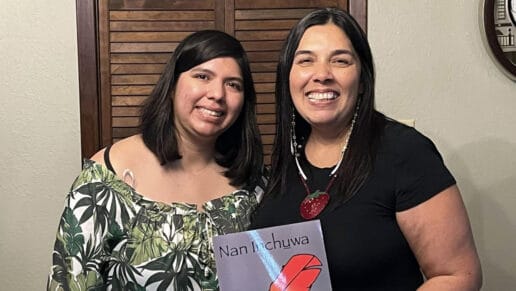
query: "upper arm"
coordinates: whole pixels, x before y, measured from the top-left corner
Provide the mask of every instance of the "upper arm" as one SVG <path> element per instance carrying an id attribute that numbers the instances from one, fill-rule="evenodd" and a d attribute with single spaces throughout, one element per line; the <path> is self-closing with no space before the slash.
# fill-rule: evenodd
<path id="1" fill-rule="evenodd" d="M 102 277 L 99 272 L 98 264 L 101 260 L 102 252 L 102 240 L 95 235 L 94 227 L 95 223 L 93 216 L 86 216 L 87 210 L 94 206 L 85 204 L 89 201 L 88 196 L 80 195 L 73 189 L 68 195 L 66 203 L 58 228 L 52 256 L 52 263 L 51 272 L 48 279 L 47 290 L 59 290 L 60 287 L 66 287 L 65 290 L 85 290 L 89 287 L 97 287 L 102 284 Z M 77 205 L 86 205 L 86 211 L 79 210 Z"/>
<path id="2" fill-rule="evenodd" d="M 450 276 L 453 280 L 457 279 L 468 286 L 479 286 L 481 281 L 480 263 L 476 251 L 467 213 L 457 186 L 453 185 L 442 191 L 428 200 L 412 208 L 396 213 L 396 218 L 401 229 L 416 257 L 426 278 L 430 279 L 439 276 Z"/>

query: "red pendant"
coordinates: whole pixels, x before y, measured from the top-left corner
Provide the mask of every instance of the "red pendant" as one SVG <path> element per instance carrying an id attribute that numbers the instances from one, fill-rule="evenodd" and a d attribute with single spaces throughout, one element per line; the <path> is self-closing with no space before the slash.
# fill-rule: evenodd
<path id="1" fill-rule="evenodd" d="M 305 219 L 312 219 L 316 217 L 324 210 L 327 205 L 329 201 L 330 197 L 328 193 L 317 190 L 314 193 L 307 195 L 300 205 L 300 215 Z"/>

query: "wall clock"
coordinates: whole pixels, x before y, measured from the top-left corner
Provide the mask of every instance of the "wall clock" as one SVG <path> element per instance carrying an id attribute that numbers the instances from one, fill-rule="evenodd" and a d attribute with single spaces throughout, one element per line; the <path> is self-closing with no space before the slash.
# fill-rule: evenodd
<path id="1" fill-rule="evenodd" d="M 502 71 L 508 75 L 512 80 L 516 81 L 516 0 L 484 0 L 482 7 L 482 11 L 484 38 L 491 54 Z"/>

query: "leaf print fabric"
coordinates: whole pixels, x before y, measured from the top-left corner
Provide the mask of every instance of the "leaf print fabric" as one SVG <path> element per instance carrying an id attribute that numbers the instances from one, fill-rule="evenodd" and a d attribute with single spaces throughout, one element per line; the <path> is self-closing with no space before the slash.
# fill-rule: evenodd
<path id="1" fill-rule="evenodd" d="M 246 230 L 249 224 L 249 218 L 256 205 L 261 189 L 257 188 L 252 194 L 245 190 L 239 190 L 220 198 L 208 202 L 203 205 L 204 211 L 198 211 L 196 205 L 181 203 L 166 204 L 149 200 L 137 193 L 104 166 L 85 159 L 83 170 L 73 183 L 70 191 L 66 198 L 65 208 L 61 217 L 52 256 L 53 263 L 46 290 L 218 290 L 211 240 L 216 235 Z"/>

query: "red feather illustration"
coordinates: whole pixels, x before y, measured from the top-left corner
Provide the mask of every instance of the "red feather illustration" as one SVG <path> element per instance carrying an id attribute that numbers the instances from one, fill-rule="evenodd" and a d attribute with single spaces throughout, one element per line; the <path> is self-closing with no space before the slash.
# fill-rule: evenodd
<path id="1" fill-rule="evenodd" d="M 321 261 L 315 256 L 311 254 L 298 254 L 291 257 L 287 263 L 283 267 L 280 273 L 274 282 L 270 286 L 269 291 L 309 291 L 321 271 L 320 267 L 322 266 Z"/>

